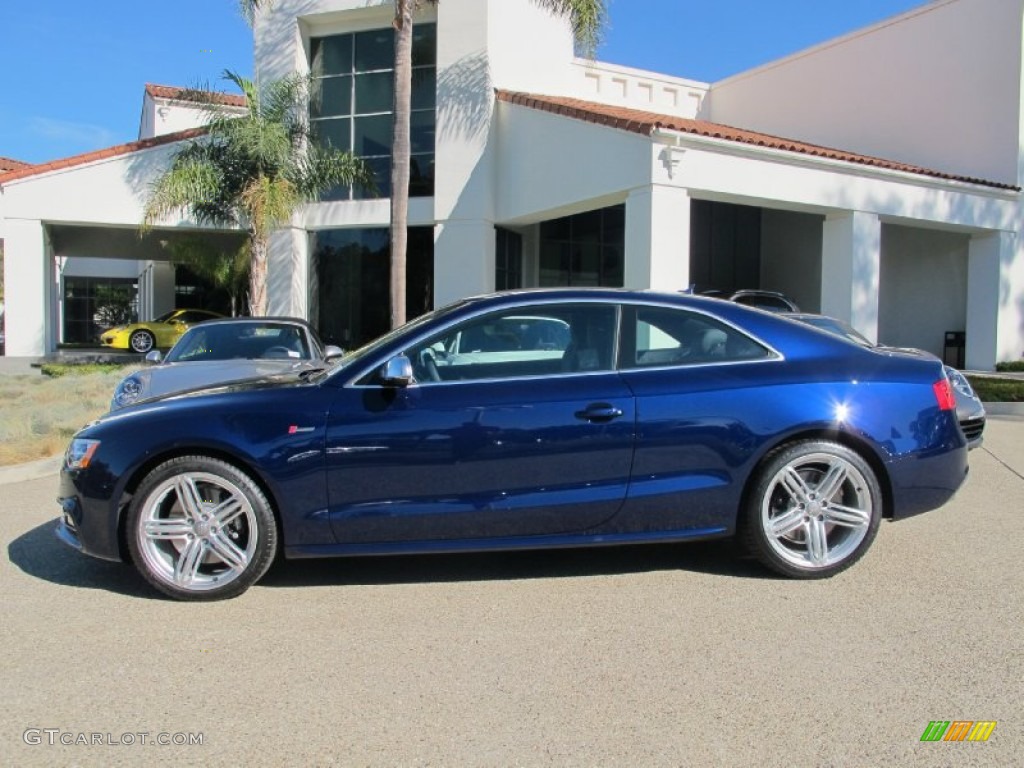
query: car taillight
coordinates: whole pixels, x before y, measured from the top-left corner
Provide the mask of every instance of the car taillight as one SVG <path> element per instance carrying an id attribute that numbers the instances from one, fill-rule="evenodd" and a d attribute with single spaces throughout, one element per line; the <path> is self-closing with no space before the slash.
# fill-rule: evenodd
<path id="1" fill-rule="evenodd" d="M 956 401 L 952 386 L 946 377 L 933 383 L 933 389 L 939 408 L 943 411 L 954 410 L 956 407 Z"/>

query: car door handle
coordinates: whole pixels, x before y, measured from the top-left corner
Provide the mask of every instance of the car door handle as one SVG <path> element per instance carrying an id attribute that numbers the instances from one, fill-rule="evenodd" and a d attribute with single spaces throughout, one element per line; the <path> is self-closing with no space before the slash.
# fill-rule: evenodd
<path id="1" fill-rule="evenodd" d="M 607 422 L 617 418 L 623 415 L 623 411 L 620 409 L 607 403 L 592 403 L 583 410 L 575 412 L 575 416 L 579 419 L 595 423 Z"/>

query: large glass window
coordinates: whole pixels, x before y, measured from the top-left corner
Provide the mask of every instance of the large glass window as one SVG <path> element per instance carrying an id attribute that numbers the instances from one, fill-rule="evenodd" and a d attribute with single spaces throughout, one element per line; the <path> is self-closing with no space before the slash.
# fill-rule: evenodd
<path id="1" fill-rule="evenodd" d="M 566 286 L 595 286 L 622 287 L 624 282 L 624 253 L 625 205 L 619 205 L 567 217 L 543 222 L 540 229 L 540 265 L 539 284 L 543 287 Z"/>
<path id="2" fill-rule="evenodd" d="M 495 282 L 496 290 L 504 290 L 521 288 L 523 284 L 522 275 L 522 237 L 519 233 L 500 227 L 496 227 Z"/>
<path id="3" fill-rule="evenodd" d="M 311 44 L 311 68 L 314 78 L 310 108 L 314 135 L 320 143 L 353 153 L 366 161 L 373 171 L 378 193 L 385 197 L 390 196 L 390 164 L 393 117 L 394 31 L 389 28 L 312 39 Z M 413 31 L 410 196 L 433 196 L 436 74 L 436 24 L 418 24 Z M 332 190 L 323 199 L 333 200 L 369 197 L 368 189 L 344 187 Z"/>
<path id="4" fill-rule="evenodd" d="M 353 349 L 385 333 L 390 327 L 390 252 L 389 231 L 384 228 L 367 228 L 322 231 L 316 233 L 313 257 L 310 316 L 315 319 L 318 332 L 325 343 L 338 345 L 344 349 Z M 406 315 L 410 320 L 433 308 L 433 229 L 429 227 L 413 227 L 408 230 Z"/>
<path id="5" fill-rule="evenodd" d="M 63 281 L 63 343 L 96 343 L 100 334 L 109 328 L 137 320 L 137 280 L 130 278 L 65 277 Z"/>

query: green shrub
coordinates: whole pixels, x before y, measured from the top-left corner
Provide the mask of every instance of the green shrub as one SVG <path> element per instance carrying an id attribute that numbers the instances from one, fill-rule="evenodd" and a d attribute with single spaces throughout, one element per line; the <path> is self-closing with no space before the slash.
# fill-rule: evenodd
<path id="1" fill-rule="evenodd" d="M 1013 361 L 1000 362 L 996 364 L 996 370 L 1002 372 L 1024 372 L 1024 360 L 1019 360 Z"/>
<path id="2" fill-rule="evenodd" d="M 1024 380 L 1006 379 L 987 377 L 968 376 L 968 378 L 978 397 L 984 402 L 1024 402 Z"/>

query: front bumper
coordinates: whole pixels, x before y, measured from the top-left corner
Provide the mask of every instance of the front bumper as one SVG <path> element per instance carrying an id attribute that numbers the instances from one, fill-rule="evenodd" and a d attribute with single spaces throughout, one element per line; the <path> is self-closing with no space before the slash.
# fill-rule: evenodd
<path id="1" fill-rule="evenodd" d="M 63 467 L 60 474 L 58 500 L 61 510 L 61 517 L 55 530 L 55 535 L 60 541 L 84 554 L 110 561 L 123 561 L 118 532 L 118 519 L 116 511 L 107 500 L 91 498 L 79 488 L 80 473 Z"/>
<path id="2" fill-rule="evenodd" d="M 969 450 L 973 450 L 981 446 L 983 442 L 983 434 L 986 424 L 986 418 L 983 413 L 980 417 L 960 420 L 959 424 L 968 443 Z"/>

